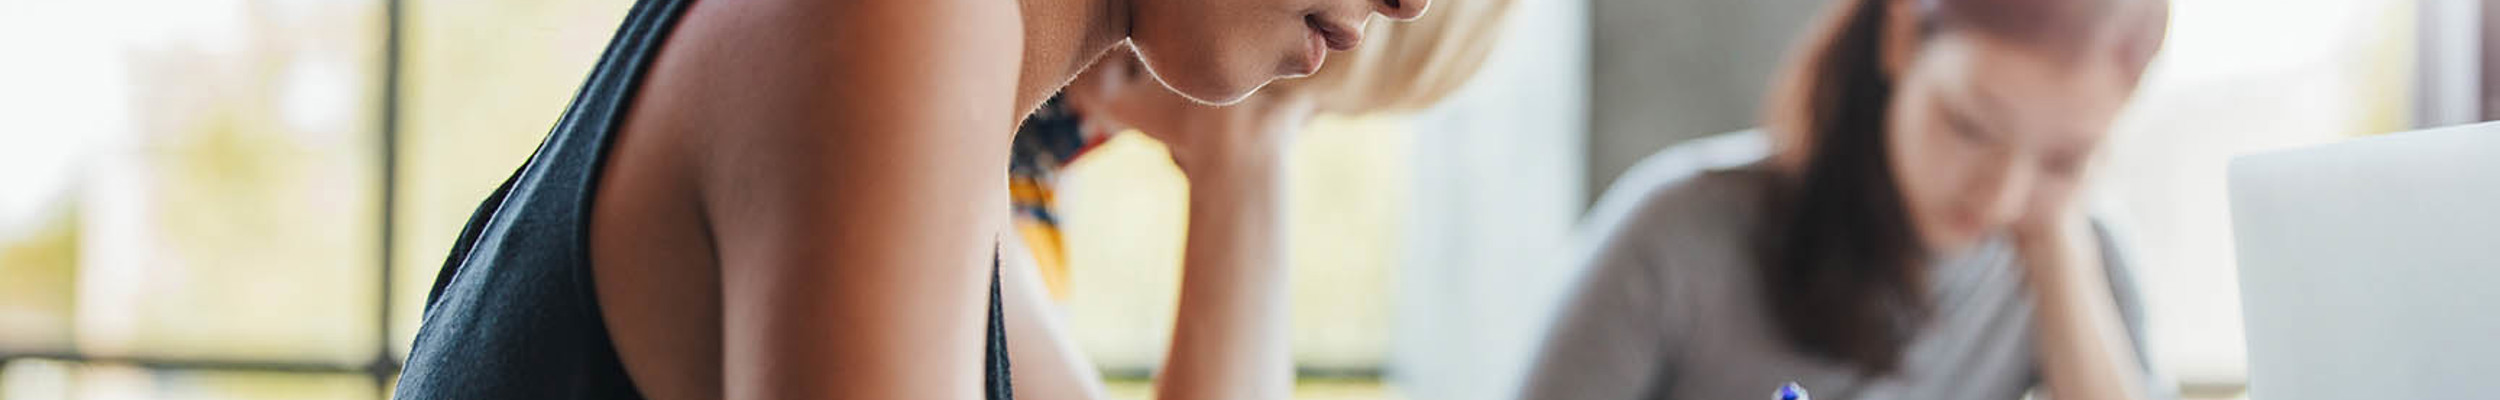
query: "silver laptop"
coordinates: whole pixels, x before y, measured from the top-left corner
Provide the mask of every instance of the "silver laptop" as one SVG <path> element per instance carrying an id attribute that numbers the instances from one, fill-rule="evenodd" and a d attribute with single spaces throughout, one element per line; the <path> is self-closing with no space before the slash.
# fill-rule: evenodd
<path id="1" fill-rule="evenodd" d="M 2352 139 L 2339 143 L 2238 157 L 2229 166 L 2229 189 L 2247 336 L 2250 398 L 2259 400 L 2356 399 L 2500 399 L 2500 122 Z"/>

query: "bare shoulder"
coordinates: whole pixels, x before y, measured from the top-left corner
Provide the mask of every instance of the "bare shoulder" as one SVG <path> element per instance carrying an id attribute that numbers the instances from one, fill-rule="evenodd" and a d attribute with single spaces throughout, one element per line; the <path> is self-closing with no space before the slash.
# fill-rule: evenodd
<path id="1" fill-rule="evenodd" d="M 721 385 L 728 398 L 975 398 L 982 392 L 981 367 L 991 248 L 1005 207 L 1004 184 L 1022 53 L 1021 21 L 1014 0 L 717 0 L 699 2 L 689 9 L 655 63 L 633 111 L 637 132 L 683 137 L 705 231 L 716 246 L 720 286 Z M 867 371 L 847 366 L 878 365 Z"/>
<path id="2" fill-rule="evenodd" d="M 1015 0 L 722 0 L 696 2 L 685 12 L 646 75 L 630 117 L 628 136 L 674 136 L 713 225 L 783 226 L 798 233 L 823 234 L 835 225 L 800 222 L 812 213 L 893 215 L 904 210 L 831 209 L 825 198 L 872 193 L 932 197 L 950 204 L 968 204 L 989 194 L 1004 171 L 1022 55 L 1022 28 Z M 877 229 L 877 222 L 846 218 L 844 226 Z"/>
<path id="3" fill-rule="evenodd" d="M 810 172 L 833 173 L 890 171 L 897 178 L 953 179 L 942 170 L 903 168 L 909 162 L 868 165 L 825 165 L 889 160 L 980 165 L 972 160 L 1005 159 L 1004 145 L 986 146 L 987 141 L 1005 141 L 1017 115 L 1015 97 L 1022 55 L 1022 28 L 1015 0 L 727 0 L 700 2 L 690 9 L 657 63 L 642 107 L 661 102 L 658 113 L 677 112 L 681 131 L 694 132 L 706 184 L 758 185 L 826 181 Z M 847 170 L 853 167 L 872 167 L 870 171 Z"/>
<path id="4" fill-rule="evenodd" d="M 773 79 L 769 86 L 741 88 L 771 94 L 825 98 L 877 98 L 863 105 L 911 108 L 913 99 L 989 95 L 1003 100 L 991 102 L 958 102 L 949 109 L 996 108 L 1009 111 L 989 119 L 1013 119 L 1012 100 L 1022 55 L 1023 31 L 1017 0 L 860 0 L 838 1 L 780 0 L 736 0 L 697 3 L 679 29 L 682 39 L 671 42 L 670 53 L 691 53 L 695 63 L 731 66 L 715 79 Z"/>

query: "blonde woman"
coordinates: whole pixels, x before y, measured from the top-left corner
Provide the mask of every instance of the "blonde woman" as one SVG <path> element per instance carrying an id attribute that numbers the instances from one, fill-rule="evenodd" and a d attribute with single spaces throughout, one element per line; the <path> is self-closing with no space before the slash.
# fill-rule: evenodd
<path id="1" fill-rule="evenodd" d="M 1279 83 L 1232 106 L 1208 106 L 1161 89 L 1136 58 L 1116 50 L 1070 85 L 1060 97 L 1029 121 L 1018 141 L 1017 208 L 1031 251 L 1010 251 L 1003 271 L 1010 337 L 1025 338 L 1015 349 L 1017 393 L 1027 399 L 1100 399 L 1101 387 L 1092 367 L 1060 333 L 1044 287 L 1052 273 L 1025 265 L 1055 266 L 1056 242 L 1049 205 L 1050 171 L 1110 133 L 1134 128 L 1163 142 L 1190 185 L 1180 314 L 1215 308 L 1238 308 L 1276 317 L 1275 323 L 1224 333 L 1266 346 L 1261 354 L 1283 364 L 1288 333 L 1283 317 L 1287 310 L 1282 204 L 1285 151 L 1316 114 L 1352 115 L 1414 111 L 1432 105 L 1468 80 L 1483 62 L 1513 0 L 1446 0 L 1434 2 L 1433 17 L 1402 24 L 1374 26 L 1367 31 L 1367 44 L 1311 78 Z M 1184 349 L 1211 351 L 1253 351 L 1248 348 L 1225 348 L 1176 336 L 1159 385 L 1174 385 L 1171 369 L 1192 367 Z M 1285 393 L 1249 393 L 1245 398 L 1281 398 Z M 1246 293 L 1240 296 L 1208 295 L 1227 292 Z"/>
<path id="2" fill-rule="evenodd" d="M 1125 43 L 1134 48 L 1164 86 L 1200 102 L 1235 103 L 1275 80 L 1314 73 L 1331 52 L 1355 49 L 1373 15 L 1403 20 L 1421 17 L 1431 0 L 638 0 L 545 144 L 474 212 L 441 272 L 394 397 L 412 399 L 1006 399 L 1014 393 L 995 264 L 1002 235 L 1008 153 L 1017 122 L 1110 48 Z M 1191 288 L 1159 399 L 1276 398 L 1286 391 L 1292 371 L 1276 340 L 1245 334 L 1283 323 L 1267 282 L 1244 279 Z M 1259 276 L 1275 272 L 1247 265 L 1193 268 L 1193 273 Z"/>

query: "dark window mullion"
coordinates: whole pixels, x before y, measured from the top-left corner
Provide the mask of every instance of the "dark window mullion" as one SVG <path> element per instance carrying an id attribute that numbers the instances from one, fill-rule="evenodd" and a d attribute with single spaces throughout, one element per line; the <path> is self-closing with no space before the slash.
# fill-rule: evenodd
<path id="1" fill-rule="evenodd" d="M 371 376 L 379 400 L 391 397 L 390 385 L 401 366 L 392 353 L 392 343 L 395 337 L 391 324 L 395 287 L 395 238 L 398 179 L 397 160 L 401 86 L 401 66 L 403 58 L 404 0 L 382 0 L 384 19 L 383 58 L 381 64 L 378 125 L 381 183 L 380 188 L 377 302 L 375 318 L 377 340 L 371 362 L 362 369 Z"/>

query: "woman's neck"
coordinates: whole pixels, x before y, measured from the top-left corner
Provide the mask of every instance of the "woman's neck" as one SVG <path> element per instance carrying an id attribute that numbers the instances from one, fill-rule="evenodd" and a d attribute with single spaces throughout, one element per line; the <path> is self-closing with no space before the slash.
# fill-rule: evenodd
<path id="1" fill-rule="evenodd" d="M 1218 117 L 1196 119 L 1192 134 L 1219 135 L 1238 137 L 1262 138 L 1261 144 L 1279 152 L 1308 127 L 1318 111 L 1316 99 L 1296 90 L 1264 90 L 1236 104 L 1225 106 L 1194 105 L 1211 108 Z"/>
<path id="2" fill-rule="evenodd" d="M 1021 7 L 1024 38 L 1024 45 L 1016 104 L 1020 113 L 1029 113 L 1058 91 L 1104 53 L 1126 38 L 1130 27 L 1129 13 L 1131 0 L 1016 0 Z M 1025 115 L 1019 114 L 1015 120 L 1021 121 Z"/>
<path id="3" fill-rule="evenodd" d="M 1316 99 L 1295 88 L 1270 88 L 1275 90 L 1264 90 L 1252 98 L 1237 106 L 1254 106 L 1257 117 L 1268 132 L 1261 133 L 1285 135 L 1289 138 L 1295 136 L 1309 125 L 1318 112 L 1319 107 Z"/>

